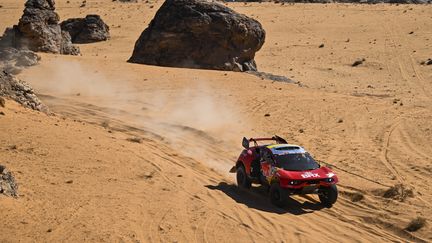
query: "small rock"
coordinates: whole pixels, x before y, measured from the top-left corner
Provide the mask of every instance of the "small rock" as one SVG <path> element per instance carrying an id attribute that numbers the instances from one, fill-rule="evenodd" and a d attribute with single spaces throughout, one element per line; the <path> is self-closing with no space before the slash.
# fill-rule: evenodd
<path id="1" fill-rule="evenodd" d="M 343 123 L 343 119 L 339 119 L 338 122 L 339 123 Z"/>
<path id="2" fill-rule="evenodd" d="M 143 175 L 141 176 L 145 179 L 149 179 L 153 178 L 153 176 L 154 172 L 149 172 L 147 173 L 146 173 Z"/>
<path id="3" fill-rule="evenodd" d="M 363 64 L 363 63 L 365 60 L 363 57 L 362 59 L 358 59 L 355 61 L 354 62 L 351 66 L 353 67 Z"/>
<path id="4" fill-rule="evenodd" d="M 0 107 L 4 107 L 3 108 L 5 107 L 5 103 L 6 103 L 4 98 L 2 97 L 0 97 Z"/>
<path id="5" fill-rule="evenodd" d="M 320 43 L 319 48 L 323 48 L 324 46 L 324 44 L 321 44 Z"/>
<path id="6" fill-rule="evenodd" d="M 68 184 L 72 184 L 73 182 L 73 180 L 69 180 L 65 182 Z"/>
<path id="7" fill-rule="evenodd" d="M 417 231 L 422 228 L 426 225 L 426 219 L 421 217 L 418 217 L 414 219 L 408 224 L 408 226 L 404 229 L 410 232 L 414 232 Z"/>
<path id="8" fill-rule="evenodd" d="M 267 113 L 263 116 L 268 117 L 270 117 L 270 115 L 271 114 Z"/>
<path id="9" fill-rule="evenodd" d="M 2 111 L 0 111 L 0 115 L 5 116 L 5 113 Z"/>
<path id="10" fill-rule="evenodd" d="M 298 133 L 304 133 L 304 130 L 302 129 L 297 130 L 300 132 Z"/>

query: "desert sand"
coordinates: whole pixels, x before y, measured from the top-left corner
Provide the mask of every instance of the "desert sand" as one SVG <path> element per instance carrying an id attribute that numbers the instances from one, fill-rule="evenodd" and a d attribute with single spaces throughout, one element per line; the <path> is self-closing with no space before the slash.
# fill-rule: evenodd
<path id="1" fill-rule="evenodd" d="M 228 7 L 261 21 L 267 33 L 266 43 L 256 57 L 258 70 L 288 77 L 300 83 L 296 84 L 266 80 L 244 73 L 159 67 L 127 63 L 137 38 L 146 27 L 162 2 L 132 3 L 87 0 L 86 7 L 80 8 L 81 1 L 58 1 L 56 7 L 62 20 L 72 17 L 83 17 L 87 14 L 99 14 L 110 27 L 111 39 L 105 42 L 80 45 L 82 56 L 69 56 L 42 54 L 41 64 L 23 71 L 19 77 L 32 85 L 41 99 L 55 114 L 51 116 L 23 108 L 8 99 L 0 120 L 0 162 L 13 172 L 19 184 L 19 195 L 17 199 L 0 196 L 0 242 L 79 242 L 83 241 L 142 242 L 432 242 L 432 194 L 428 179 L 432 171 L 432 67 L 419 63 L 432 57 L 432 5 L 285 4 L 263 3 L 229 3 Z M 330 164 L 339 176 L 339 199 L 332 208 L 321 208 L 317 196 L 293 196 L 288 206 L 282 209 L 273 206 L 261 188 L 254 188 L 249 192 L 237 189 L 233 175 L 228 172 L 240 152 L 242 136 L 269 136 L 275 134 L 285 137 L 289 142 L 304 146 L 319 160 Z M 16 23 L 21 15 L 24 1 L 4 0 L 0 9 L 0 31 Z M 426 218 L 426 225 L 414 233 L 404 229 L 416 217 Z M 385 192 L 399 183 L 404 186 L 406 195 L 384 196 Z M 354 60 L 365 58 L 363 65 L 352 67 Z"/>

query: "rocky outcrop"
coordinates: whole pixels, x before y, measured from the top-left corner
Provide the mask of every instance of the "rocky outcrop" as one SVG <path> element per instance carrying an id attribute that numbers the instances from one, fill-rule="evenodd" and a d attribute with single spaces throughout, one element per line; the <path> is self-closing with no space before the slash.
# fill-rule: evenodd
<path id="1" fill-rule="evenodd" d="M 28 84 L 18 79 L 12 75 L 4 71 L 0 71 L 0 97 L 7 97 L 14 100 L 19 103 L 25 107 L 44 112 L 48 112 L 48 108 L 39 100 L 34 91 Z"/>
<path id="2" fill-rule="evenodd" d="M 55 4 L 54 0 L 27 0 L 23 14 L 18 24 L 11 28 L 7 28 L 4 34 L 0 39 L 0 48 L 5 47 L 12 47 L 18 49 L 28 49 L 37 52 L 45 52 L 76 55 L 79 54 L 79 49 L 71 44 L 69 33 L 63 33 L 59 24 L 59 16 L 55 11 Z"/>
<path id="3" fill-rule="evenodd" d="M 11 172 L 7 170 L 5 166 L 0 165 L 0 194 L 2 194 L 8 196 L 17 197 L 18 195 L 18 186 Z"/>
<path id="4" fill-rule="evenodd" d="M 132 55 L 128 62 L 163 66 L 197 68 L 236 71 L 256 71 L 257 67 L 254 59 L 255 53 L 264 45 L 265 32 L 259 22 L 242 14 L 237 13 L 221 4 L 202 0 L 166 0 L 158 11 L 148 27 L 141 35 L 137 41 Z"/>
<path id="5" fill-rule="evenodd" d="M 71 37 L 72 43 L 89 43 L 108 40 L 110 37 L 109 30 L 109 26 L 105 24 L 99 15 L 88 15 L 84 18 L 72 18 L 64 21 L 60 24 L 62 30 L 69 33 Z"/>
<path id="6" fill-rule="evenodd" d="M 23 68 L 28 67 L 35 65 L 39 62 L 40 58 L 37 54 L 31 51 L 27 50 L 19 50 L 14 48 L 8 47 L 0 48 L 0 70 L 4 70 L 8 73 L 14 74 L 18 74 Z"/>

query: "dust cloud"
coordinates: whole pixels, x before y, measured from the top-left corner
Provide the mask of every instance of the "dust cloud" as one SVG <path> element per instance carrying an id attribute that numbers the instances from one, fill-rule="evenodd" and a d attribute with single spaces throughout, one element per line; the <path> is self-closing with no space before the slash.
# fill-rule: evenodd
<path id="1" fill-rule="evenodd" d="M 34 86 L 39 93 L 64 100 L 64 105 L 59 108 L 69 110 L 67 111 L 54 109 L 55 112 L 75 115 L 82 120 L 100 124 L 105 123 L 115 129 L 118 125 L 124 130 L 125 126 L 132 133 L 143 132 L 135 135 L 144 137 L 149 133 L 158 135 L 173 148 L 179 151 L 184 155 L 201 162 L 212 168 L 225 173 L 232 164 L 239 151 L 239 140 L 244 135 L 240 133 L 241 129 L 241 114 L 236 108 L 233 102 L 214 95 L 214 90 L 210 87 L 205 79 L 190 81 L 190 85 L 182 90 L 170 91 L 162 86 L 156 87 L 146 87 L 145 81 L 139 86 L 134 78 L 124 73 L 114 76 L 88 69 L 80 63 L 72 61 L 56 61 L 55 65 L 51 65 L 36 77 L 32 77 Z"/>

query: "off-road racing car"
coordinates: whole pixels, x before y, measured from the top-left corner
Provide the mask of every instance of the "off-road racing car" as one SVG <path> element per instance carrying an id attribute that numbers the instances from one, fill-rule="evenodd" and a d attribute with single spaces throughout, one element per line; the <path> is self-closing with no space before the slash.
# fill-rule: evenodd
<path id="1" fill-rule="evenodd" d="M 321 165 L 313 159 L 311 155 L 303 148 L 297 145 L 288 144 L 286 140 L 278 136 L 274 136 L 270 138 L 243 138 L 242 144 L 244 148 L 236 162 L 235 166 L 231 168 L 230 173 L 236 173 L 237 185 L 241 188 L 250 188 L 252 183 L 259 184 L 267 187 L 269 191 L 271 202 L 277 206 L 282 207 L 286 205 L 288 201 L 288 196 L 294 194 L 318 194 L 321 203 L 327 207 L 331 207 L 336 202 L 338 194 L 336 183 L 338 183 L 338 178 L 334 172 L 327 167 Z M 258 143 L 266 142 L 260 146 Z M 249 145 L 253 142 L 253 146 Z"/>

